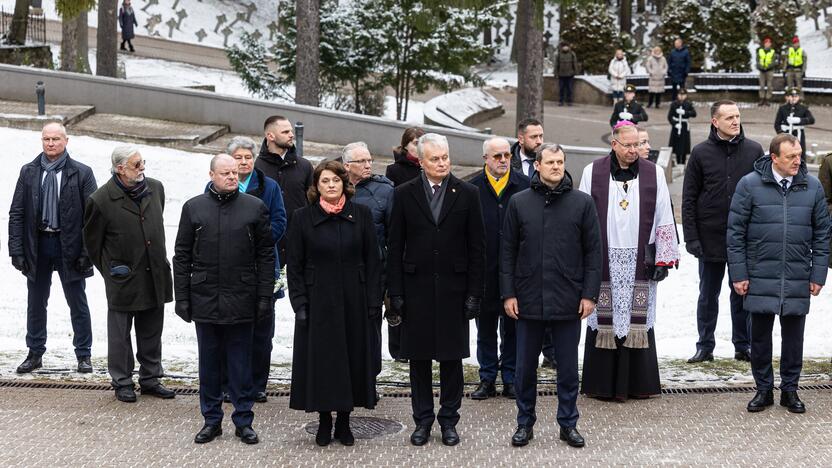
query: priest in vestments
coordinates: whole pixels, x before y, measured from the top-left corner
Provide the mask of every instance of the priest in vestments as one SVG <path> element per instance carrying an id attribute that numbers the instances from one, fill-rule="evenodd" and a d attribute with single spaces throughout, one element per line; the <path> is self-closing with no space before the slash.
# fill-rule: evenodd
<path id="1" fill-rule="evenodd" d="M 603 256 L 601 289 L 595 309 L 588 319 L 581 392 L 591 397 L 606 399 L 646 398 L 661 392 L 654 332 L 657 283 L 667 277 L 670 268 L 678 265 L 679 255 L 674 219 L 669 192 L 662 169 L 647 160 L 639 158 L 638 128 L 630 123 L 621 123 L 614 128 L 611 155 L 596 160 L 585 168 L 579 189 L 593 197 L 601 226 Z"/>

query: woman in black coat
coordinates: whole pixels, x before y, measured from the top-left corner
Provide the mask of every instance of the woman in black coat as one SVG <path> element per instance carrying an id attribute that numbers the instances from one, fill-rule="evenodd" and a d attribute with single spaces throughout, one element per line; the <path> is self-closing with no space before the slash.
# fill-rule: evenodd
<path id="1" fill-rule="evenodd" d="M 123 52 L 125 49 L 125 43 L 129 45 L 130 52 L 134 52 L 135 50 L 132 44 L 132 40 L 135 36 L 134 27 L 139 25 L 138 24 L 135 13 L 131 5 L 131 0 L 124 0 L 122 6 L 119 10 L 119 23 L 122 30 L 122 40 L 120 48 Z"/>
<path id="2" fill-rule="evenodd" d="M 420 136 L 424 135 L 424 130 L 418 127 L 410 127 L 403 133 L 400 146 L 396 147 L 393 151 L 394 157 L 394 162 L 387 166 L 385 176 L 393 182 L 394 186 L 398 186 L 418 176 L 421 171 L 420 163 L 416 154 L 416 142 Z"/>
<path id="3" fill-rule="evenodd" d="M 334 436 L 345 445 L 351 445 L 355 442 L 349 426 L 349 416 L 354 407 L 375 408 L 375 372 L 370 344 L 371 320 L 381 314 L 380 262 L 374 224 L 369 208 L 349 201 L 354 192 L 344 166 L 336 161 L 329 161 L 319 165 L 314 172 L 309 194 L 310 205 L 296 211 L 290 224 L 287 274 L 290 300 L 296 315 L 290 408 L 320 413 L 320 420 L 315 442 L 323 447 L 332 440 L 332 411 L 337 411 Z"/>

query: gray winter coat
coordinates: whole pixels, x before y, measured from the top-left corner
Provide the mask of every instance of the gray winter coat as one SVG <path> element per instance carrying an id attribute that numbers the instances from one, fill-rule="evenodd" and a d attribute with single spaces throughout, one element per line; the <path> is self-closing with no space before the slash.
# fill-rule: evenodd
<path id="1" fill-rule="evenodd" d="M 830 218 L 826 208 L 824 193 L 819 181 L 802 166 L 785 195 L 772 173 L 772 162 L 767 155 L 755 161 L 755 171 L 743 177 L 737 186 L 731 205 L 728 221 L 727 241 L 729 272 L 733 282 L 749 280 L 748 294 L 744 297 L 744 309 L 752 313 L 792 315 L 804 315 L 808 313 L 810 301 L 809 283 L 825 284 L 830 252 Z"/>

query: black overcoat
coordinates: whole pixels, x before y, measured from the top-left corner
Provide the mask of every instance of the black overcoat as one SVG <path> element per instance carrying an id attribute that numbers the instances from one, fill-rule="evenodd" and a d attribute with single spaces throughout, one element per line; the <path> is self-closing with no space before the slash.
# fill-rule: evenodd
<path id="1" fill-rule="evenodd" d="M 678 118 L 677 109 L 681 107 L 686 111 L 683 119 L 689 120 L 696 117 L 697 113 L 695 108 L 689 100 L 681 101 L 676 100 L 670 105 L 667 116 L 667 120 L 671 124 L 669 144 L 673 149 L 673 154 L 686 157 L 691 152 L 690 122 L 684 122 L 681 128 L 681 132 L 674 126 L 679 123 L 676 119 Z"/>
<path id="2" fill-rule="evenodd" d="M 165 202 L 164 186 L 158 180 L 146 178 L 148 194 L 142 198 L 140 204 L 129 198 L 112 178 L 88 198 L 85 213 L 85 218 L 83 231 L 85 244 L 92 262 L 103 276 L 109 309 L 124 312 L 131 312 L 153 309 L 172 301 L 172 283 L 171 267 L 167 257 L 163 214 Z M 115 278 L 110 274 L 111 266 L 124 265 L 130 268 L 128 276 Z"/>
<path id="3" fill-rule="evenodd" d="M 304 305 L 309 313 L 306 327 L 295 325 L 290 408 L 309 411 L 350 411 L 355 407 L 373 408 L 375 404 L 375 374 L 370 337 L 372 327 L 369 317 L 371 307 L 380 314 L 381 302 L 381 264 L 372 216 L 367 206 L 347 201 L 340 213 L 333 215 L 326 214 L 317 203 L 297 211 L 289 230 L 290 249 L 287 264 L 287 274 L 290 300 L 294 310 Z"/>
<path id="4" fill-rule="evenodd" d="M 98 188 L 91 168 L 68 157 L 64 168 L 61 172 L 59 204 L 59 212 L 61 228 L 62 271 L 68 283 L 92 276 L 93 272 L 91 268 L 85 272 L 79 272 L 76 267 L 76 263 L 79 258 L 87 255 L 83 240 L 82 228 L 84 219 L 84 210 L 87 200 Z M 9 214 L 9 256 L 24 256 L 29 267 L 26 277 L 31 281 L 35 281 L 38 249 L 37 244 L 41 210 L 41 194 L 42 172 L 39 155 L 31 162 L 22 167 L 15 189 Z"/>
<path id="5" fill-rule="evenodd" d="M 261 200 L 251 195 L 237 192 L 219 197 L 212 191 L 192 198 L 183 205 L 175 246 L 175 253 L 173 262 L 175 297 L 177 301 L 189 299 L 193 322 L 220 324 L 237 324 L 251 322 L 262 317 L 256 317 L 256 308 L 259 298 L 272 298 L 274 285 L 274 266 L 275 256 L 268 208 Z"/>
<path id="6" fill-rule="evenodd" d="M 389 255 L 387 267 L 388 296 L 404 296 L 405 308 L 401 336 L 401 357 L 418 360 L 452 360 L 469 357 L 469 322 L 465 319 L 464 302 L 467 296 L 482 297 L 484 288 L 485 236 L 478 189 L 449 174 L 438 223 L 434 222 L 421 176 L 396 188 L 389 240 Z"/>
<path id="7" fill-rule="evenodd" d="M 393 182 L 394 186 L 397 186 L 409 181 L 419 176 L 421 171 L 420 165 L 408 159 L 406 150 L 404 151 L 394 151 L 394 162 L 386 167 L 385 176 Z"/>

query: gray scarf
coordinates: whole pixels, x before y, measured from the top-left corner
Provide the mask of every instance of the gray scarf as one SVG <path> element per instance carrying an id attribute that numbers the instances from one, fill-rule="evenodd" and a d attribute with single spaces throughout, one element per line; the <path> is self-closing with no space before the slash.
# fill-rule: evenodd
<path id="1" fill-rule="evenodd" d="M 41 187 L 41 229 L 48 228 L 56 231 L 60 229 L 59 214 L 59 188 L 56 174 L 64 169 L 69 154 L 65 151 L 56 161 L 50 162 L 46 155 L 42 153 L 40 158 L 41 168 L 46 174 Z"/>

